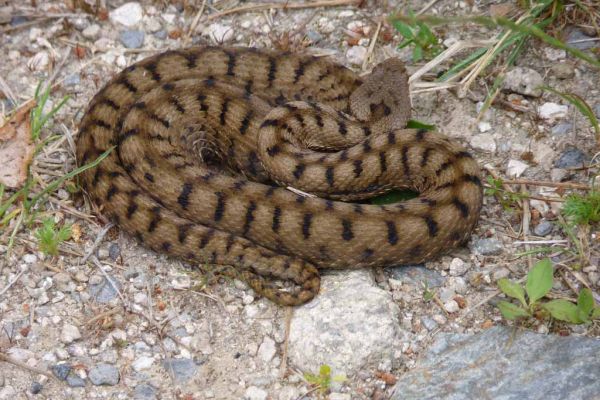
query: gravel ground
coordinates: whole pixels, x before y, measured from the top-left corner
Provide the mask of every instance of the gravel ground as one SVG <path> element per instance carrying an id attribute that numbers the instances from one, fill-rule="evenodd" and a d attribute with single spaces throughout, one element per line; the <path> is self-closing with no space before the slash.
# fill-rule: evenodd
<path id="1" fill-rule="evenodd" d="M 324 397 L 331 399 L 385 399 L 391 394 L 395 381 L 413 367 L 439 333 L 477 333 L 497 325 L 507 325 L 494 305 L 499 299 L 496 281 L 501 278 L 522 279 L 528 270 L 528 259 L 516 254 L 539 246 L 566 246 L 568 239 L 556 220 L 562 203 L 543 200 L 571 192 L 561 181 L 587 184 L 597 171 L 594 134 L 586 119 L 573 107 L 556 96 L 536 89 L 540 83 L 578 94 L 600 115 L 600 73 L 585 63 L 537 41 L 507 74 L 500 100 L 478 121 L 476 117 L 493 79 L 484 74 L 462 98 L 453 91 L 413 93 L 414 118 L 435 125 L 446 134 L 466 144 L 489 173 L 508 179 L 552 182 L 545 185 L 532 184 L 525 187 L 532 197 L 523 208 L 506 208 L 487 195 L 481 221 L 467 247 L 425 265 L 326 274 L 320 297 L 292 313 L 257 297 L 243 282 L 216 278 L 193 266 L 153 253 L 97 216 L 79 193 L 73 195 L 63 186 L 39 210 L 59 222 L 73 224 L 73 238 L 62 244 L 57 258 L 41 254 L 31 227 L 18 230 L 10 253 L 7 244 L 17 219 L 0 228 L 0 354 L 12 362 L 0 362 L 0 399 L 50 398 L 179 399 L 291 399 Z M 42 136 L 59 135 L 59 139 L 46 147 L 36 157 L 31 172 L 43 183 L 74 169 L 73 142 L 85 105 L 109 78 L 126 66 L 153 53 L 194 44 L 233 44 L 286 49 L 330 56 L 360 72 L 393 55 L 405 60 L 411 73 L 423 66 L 412 62 L 410 49 L 397 50 L 402 38 L 389 25 L 377 22 L 407 2 L 367 0 L 362 8 L 348 6 L 218 14 L 244 3 L 232 0 L 194 1 L 100 1 L 106 6 L 96 16 L 73 6 L 86 1 L 57 1 L 17 2 L 0 0 L 0 112 L 4 115 L 33 97 L 38 82 L 52 78 L 55 86 L 50 107 L 66 95 L 72 96 Z M 588 261 L 578 269 L 578 254 L 554 252 L 553 259 L 559 268 L 552 293 L 571 300 L 582 287 L 591 287 L 597 300 L 600 283 L 598 233 L 595 229 L 575 231 Z M 599 323 L 574 326 L 534 319 L 526 328 L 539 333 L 599 337 Z M 427 12 L 441 15 L 488 14 L 491 1 L 471 2 L 439 0 Z M 472 26 L 440 29 L 445 47 L 459 40 L 492 38 L 494 31 Z M 332 383 L 328 398 L 306 381 L 304 372 L 316 373 L 321 365 L 331 365 L 334 376 L 347 376 Z M 578 27 L 565 32 L 566 38 L 587 51 L 600 43 Z M 430 2 L 412 0 L 411 9 L 418 10 Z M 579 167 L 596 163 L 596 169 Z M 531 221 L 524 226 L 522 215 Z"/>

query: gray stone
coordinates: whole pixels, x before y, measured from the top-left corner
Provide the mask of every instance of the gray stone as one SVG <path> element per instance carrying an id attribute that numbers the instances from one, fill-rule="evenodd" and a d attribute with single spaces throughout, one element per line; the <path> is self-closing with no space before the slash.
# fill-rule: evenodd
<path id="1" fill-rule="evenodd" d="M 70 373 L 67 377 L 66 381 L 69 386 L 74 387 L 85 387 L 86 385 L 85 380 L 77 375 L 73 373 Z"/>
<path id="2" fill-rule="evenodd" d="M 502 243 L 498 239 L 492 238 L 486 238 L 477 240 L 473 244 L 473 251 L 482 255 L 497 255 L 502 253 L 503 247 Z"/>
<path id="3" fill-rule="evenodd" d="M 169 359 L 165 359 L 162 364 L 164 369 L 173 377 L 176 382 L 183 383 L 187 381 L 192 378 L 195 374 L 197 369 L 197 364 L 191 359 L 185 358 L 179 359 L 175 359 L 171 358 Z"/>
<path id="4" fill-rule="evenodd" d="M 568 79 L 573 77 L 575 73 L 574 67 L 569 63 L 564 62 L 566 63 L 558 63 L 554 64 L 551 68 L 551 72 L 559 79 Z"/>
<path id="5" fill-rule="evenodd" d="M 567 43 L 569 46 L 574 47 L 580 50 L 585 50 L 597 47 L 599 46 L 599 42 L 593 38 L 585 34 L 581 29 L 575 28 L 570 31 L 567 37 Z"/>
<path id="6" fill-rule="evenodd" d="M 600 118 L 600 103 L 599 103 L 594 106 L 594 112 L 597 118 Z"/>
<path id="7" fill-rule="evenodd" d="M 120 32 L 119 38 L 122 44 L 127 48 L 139 48 L 143 46 L 145 35 L 144 31 L 137 30 L 128 30 Z"/>
<path id="8" fill-rule="evenodd" d="M 375 286 L 370 271 L 358 270 L 327 274 L 322 277 L 322 287 L 318 296 L 308 303 L 296 309 L 291 323 L 289 339 L 289 361 L 302 371 L 315 373 L 319 366 L 325 364 L 331 366 L 333 375 L 344 374 L 349 377 L 366 368 L 376 368 L 383 360 L 393 360 L 395 343 L 399 343 L 408 334 L 401 330 L 398 307 L 387 292 Z"/>
<path id="9" fill-rule="evenodd" d="M 13 16 L 10 21 L 10 25 L 14 27 L 25 23 L 29 21 L 29 18 L 25 16 L 21 15 L 15 15 L 17 16 Z"/>
<path id="10" fill-rule="evenodd" d="M 67 75 L 62 83 L 66 86 L 74 86 L 79 85 L 81 81 L 79 73 L 75 73 L 73 74 Z"/>
<path id="11" fill-rule="evenodd" d="M 90 295 L 96 302 L 101 303 L 107 303 L 116 298 L 117 292 L 114 287 L 111 283 L 114 283 L 120 291 L 121 284 L 112 276 L 110 276 L 111 282 L 110 282 L 103 276 L 100 283 L 94 284 L 89 284 L 89 291 Z"/>
<path id="12" fill-rule="evenodd" d="M 317 43 L 322 40 L 322 35 L 318 32 L 314 30 L 308 30 L 306 34 L 306 36 L 313 44 Z"/>
<path id="13" fill-rule="evenodd" d="M 136 386 L 134 390 L 134 397 L 133 395 L 134 400 L 153 400 L 157 398 L 156 389 L 152 386 L 147 383 L 141 383 Z"/>
<path id="14" fill-rule="evenodd" d="M 117 8 L 113 10 L 109 13 L 109 17 L 110 21 L 114 24 L 119 24 L 123 25 L 127 27 L 131 27 L 141 22 L 143 15 L 143 10 L 141 5 L 137 2 L 128 2 Z"/>
<path id="15" fill-rule="evenodd" d="M 33 382 L 30 389 L 30 392 L 35 395 L 35 394 L 39 394 L 42 390 L 43 389 L 43 385 L 41 383 L 37 382 Z"/>
<path id="16" fill-rule="evenodd" d="M 255 386 L 249 386 L 245 392 L 244 397 L 245 400 L 266 400 L 268 395 L 266 391 Z"/>
<path id="17" fill-rule="evenodd" d="M 439 272 L 431 269 L 427 269 L 424 265 L 413 265 L 409 266 L 388 267 L 387 269 L 391 274 L 393 278 L 407 283 L 421 287 L 421 285 L 426 285 L 430 288 L 443 286 L 445 279 Z"/>
<path id="18" fill-rule="evenodd" d="M 571 132 L 573 128 L 573 124 L 569 122 L 564 122 L 556 125 L 551 128 L 551 134 L 557 136 L 565 135 Z"/>
<path id="19" fill-rule="evenodd" d="M 102 385 L 113 386 L 118 384 L 120 378 L 118 369 L 113 365 L 101 363 L 92 368 L 89 372 L 89 378 L 92 383 L 97 386 Z"/>
<path id="20" fill-rule="evenodd" d="M 564 168 L 579 167 L 584 164 L 587 157 L 586 154 L 577 148 L 569 148 L 563 152 L 555 163 L 555 167 L 560 168 Z"/>
<path id="21" fill-rule="evenodd" d="M 438 327 L 438 325 L 436 321 L 428 317 L 421 317 L 421 322 L 424 327 L 429 331 L 431 331 L 436 328 Z"/>
<path id="22" fill-rule="evenodd" d="M 156 32 L 155 31 L 154 35 L 157 39 L 164 40 L 167 38 L 167 31 L 165 30 L 160 30 Z"/>
<path id="23" fill-rule="evenodd" d="M 62 364 L 57 364 L 51 367 L 51 369 L 53 373 L 58 379 L 63 381 L 66 380 L 71 370 L 71 366 L 68 364 L 64 363 Z"/>
<path id="24" fill-rule="evenodd" d="M 540 97 L 542 93 L 542 89 L 539 87 L 543 85 L 543 79 L 539 72 L 529 68 L 520 67 L 516 67 L 507 72 L 503 85 L 503 89 L 524 95 L 536 97 Z"/>
<path id="25" fill-rule="evenodd" d="M 540 222 L 534 229 L 534 231 L 535 235 L 540 236 L 546 236 L 550 234 L 552 232 L 554 225 L 553 223 L 544 219 L 540 221 Z"/>
<path id="26" fill-rule="evenodd" d="M 119 245 L 116 243 L 111 243 L 109 246 L 108 250 L 109 252 L 109 256 L 113 261 L 117 261 L 121 254 Z"/>
<path id="27" fill-rule="evenodd" d="M 392 396 L 393 400 L 461 399 L 534 400 L 564 400 L 597 399 L 600 392 L 600 340 L 593 338 L 544 335 L 526 331 L 515 332 L 513 328 L 495 327 L 475 335 L 440 333 L 424 358 L 418 362 L 416 368 L 404 374 L 396 384 Z"/>

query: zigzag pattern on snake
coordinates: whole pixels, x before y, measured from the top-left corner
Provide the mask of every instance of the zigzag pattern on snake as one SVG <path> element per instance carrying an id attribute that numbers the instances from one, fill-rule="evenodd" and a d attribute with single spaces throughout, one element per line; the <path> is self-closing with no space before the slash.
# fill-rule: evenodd
<path id="1" fill-rule="evenodd" d="M 318 268 L 353 268 L 423 262 L 465 242 L 478 220 L 482 202 L 481 170 L 468 152 L 439 133 L 405 128 L 410 112 L 407 77 L 403 64 L 395 59 L 386 60 L 363 79 L 347 68 L 323 58 L 247 48 L 200 47 L 165 52 L 142 60 L 119 73 L 94 97 L 81 123 L 77 146 L 77 158 L 80 166 L 92 161 L 113 146 L 117 146 L 99 165 L 82 173 L 80 179 L 85 190 L 107 216 L 150 248 L 195 262 L 230 266 L 259 294 L 279 304 L 294 305 L 305 303 L 318 294 L 320 282 Z M 361 200 L 399 188 L 412 188 L 420 193 L 419 197 L 401 203 L 385 205 L 369 205 Z M 317 196 L 309 197 L 289 191 L 286 185 Z"/>

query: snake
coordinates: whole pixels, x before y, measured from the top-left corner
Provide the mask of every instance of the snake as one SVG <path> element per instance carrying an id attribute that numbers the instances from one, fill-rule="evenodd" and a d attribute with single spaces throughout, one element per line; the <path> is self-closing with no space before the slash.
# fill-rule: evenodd
<path id="1" fill-rule="evenodd" d="M 464 146 L 435 130 L 407 128 L 411 112 L 407 69 L 401 60 L 391 57 L 378 64 L 365 77 L 327 57 L 245 47 L 199 46 L 165 51 L 138 61 L 112 77 L 90 102 L 80 122 L 76 146 L 77 164 L 88 167 L 77 177 L 84 192 L 103 215 L 151 250 L 200 265 L 223 266 L 249 285 L 256 294 L 282 306 L 297 306 L 312 300 L 320 291 L 320 270 L 413 264 L 429 261 L 467 242 L 478 221 L 483 197 L 480 166 Z M 375 197 L 405 188 L 419 193 L 413 199 L 385 204 L 371 201 Z"/>

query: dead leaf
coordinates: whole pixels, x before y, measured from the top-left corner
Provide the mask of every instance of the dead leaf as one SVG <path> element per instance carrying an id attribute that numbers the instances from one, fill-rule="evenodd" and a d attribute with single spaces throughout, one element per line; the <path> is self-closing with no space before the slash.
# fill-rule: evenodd
<path id="1" fill-rule="evenodd" d="M 35 106 L 35 102 L 31 102 L 16 111 L 16 112 L 0 130 L 0 162 L 0 182 L 6 186 L 12 188 L 17 188 L 21 186 L 27 178 L 28 168 L 32 160 L 35 148 L 32 138 L 30 122 L 30 111 Z"/>

